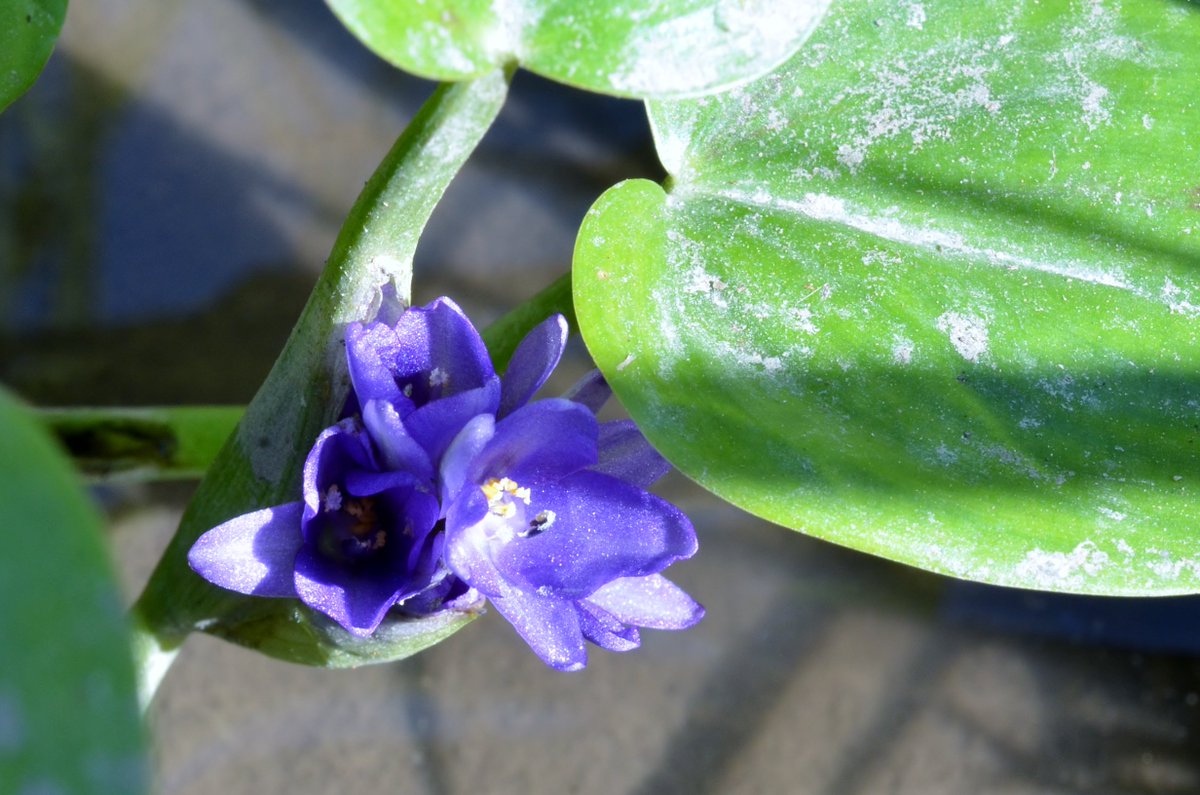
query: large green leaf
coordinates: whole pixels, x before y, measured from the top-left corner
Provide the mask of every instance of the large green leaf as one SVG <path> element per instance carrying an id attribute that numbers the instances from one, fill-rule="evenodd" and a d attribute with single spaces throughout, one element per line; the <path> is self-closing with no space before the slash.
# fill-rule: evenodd
<path id="1" fill-rule="evenodd" d="M 146 792 L 146 767 L 126 622 L 102 539 L 102 521 L 82 491 L 66 459 L 32 417 L 4 391 L 0 390 L 0 611 L 0 793 L 53 792 L 103 795 Z"/>
<path id="2" fill-rule="evenodd" d="M 1161 594 L 1200 591 L 1200 174 L 1200 119 L 1192 79 L 1200 70 L 1200 8 L 1166 0 L 883 3 L 847 0 L 836 7 L 801 53 L 775 74 L 726 95 L 650 106 L 660 152 L 671 175 L 667 191 L 647 182 L 627 182 L 605 193 L 586 219 L 577 243 L 574 273 L 578 322 L 595 359 L 648 437 L 684 472 L 732 502 L 767 519 L 868 552 L 959 577 L 1034 588 L 1112 594 Z"/>
<path id="3" fill-rule="evenodd" d="M 396 66 L 422 76 L 442 80 L 460 80 L 480 75 L 498 66 L 514 62 L 544 76 L 584 89 L 631 97 L 683 96 L 711 91 L 761 75 L 782 62 L 801 45 L 831 0 L 615 0 L 611 2 L 579 2 L 575 0 L 326 0 L 345 25 L 369 47 Z"/>
<path id="4" fill-rule="evenodd" d="M 67 0 L 0 0 L 0 112 L 30 87 L 48 60 L 63 23 L 67 7 Z"/>

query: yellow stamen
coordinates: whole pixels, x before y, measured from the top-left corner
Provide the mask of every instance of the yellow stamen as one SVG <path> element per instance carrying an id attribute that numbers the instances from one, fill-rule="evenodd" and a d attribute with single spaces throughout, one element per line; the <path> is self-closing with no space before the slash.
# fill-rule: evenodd
<path id="1" fill-rule="evenodd" d="M 519 500 L 529 506 L 531 499 L 531 493 L 530 489 L 522 487 L 510 478 L 504 477 L 497 479 L 493 478 L 484 483 L 481 487 L 488 501 L 488 507 L 492 513 L 503 518 L 512 518 L 516 513 L 516 506 L 514 500 Z"/>

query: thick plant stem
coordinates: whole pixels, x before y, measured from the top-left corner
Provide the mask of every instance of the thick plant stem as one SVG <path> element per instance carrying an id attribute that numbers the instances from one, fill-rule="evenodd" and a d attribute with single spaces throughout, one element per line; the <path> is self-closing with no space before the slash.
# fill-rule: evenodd
<path id="1" fill-rule="evenodd" d="M 181 524 L 133 610 L 145 650 L 146 694 L 152 693 L 151 680 L 190 631 L 203 627 L 228 639 L 278 657 L 319 665 L 325 657 L 319 633 L 308 629 L 309 616 L 286 600 L 248 597 L 212 586 L 189 569 L 186 553 L 203 532 L 232 517 L 262 507 L 294 501 L 300 493 L 300 474 L 307 451 L 320 431 L 336 420 L 348 392 L 343 335 L 346 324 L 372 318 L 390 292 L 407 304 L 413 252 L 419 236 L 438 200 L 492 123 L 505 100 L 510 72 L 500 70 L 476 80 L 439 87 L 407 127 L 363 190 L 342 227 L 325 268 L 284 349 L 235 431 L 220 451 L 181 520 Z"/>

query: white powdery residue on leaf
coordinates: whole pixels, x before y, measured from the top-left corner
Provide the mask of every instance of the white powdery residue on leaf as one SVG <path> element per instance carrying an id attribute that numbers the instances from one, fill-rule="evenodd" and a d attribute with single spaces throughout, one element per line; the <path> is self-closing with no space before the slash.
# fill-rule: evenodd
<path id="1" fill-rule="evenodd" d="M 877 144 L 891 141 L 893 147 L 909 144 L 916 152 L 932 141 L 950 140 L 960 121 L 982 110 L 995 114 L 1004 103 L 994 94 L 990 82 L 1003 66 L 988 41 L 956 38 L 926 49 L 914 49 L 881 62 L 862 66 L 862 80 L 844 88 L 830 103 L 854 102 L 856 110 L 849 118 L 854 125 L 837 139 L 834 152 L 813 150 L 814 156 L 825 159 L 831 154 L 838 165 L 852 174 L 860 170 Z M 923 30 L 926 20 L 925 7 L 919 2 L 900 7 L 906 27 Z"/>
<path id="2" fill-rule="evenodd" d="M 1115 510 L 1107 507 L 1101 506 L 1098 510 L 1102 515 L 1111 520 L 1117 522 L 1122 522 L 1127 518 L 1127 514 Z M 1117 549 L 1120 549 L 1119 544 Z"/>
<path id="3" fill-rule="evenodd" d="M 723 364 L 727 366 L 731 364 L 755 376 L 768 376 L 773 375 L 782 370 L 784 365 L 782 360 L 779 356 L 765 355 L 755 351 L 748 351 L 740 347 L 722 341 L 715 344 L 715 352 Z"/>
<path id="4" fill-rule="evenodd" d="M 678 316 L 687 317 L 678 303 L 677 296 L 672 291 L 669 296 L 661 291 L 656 291 L 652 296 L 657 309 L 656 338 L 660 364 L 658 373 L 665 378 L 672 377 L 675 365 L 685 354 L 684 346 L 674 319 Z"/>
<path id="5" fill-rule="evenodd" d="M 535 30 L 541 20 L 545 7 L 541 4 L 531 3 L 526 0 L 491 0 L 492 12 L 494 23 L 483 36 L 481 43 L 493 62 L 502 63 L 512 60 L 524 60 L 527 50 L 526 37 L 529 32 Z"/>
<path id="6" fill-rule="evenodd" d="M 789 310 L 789 314 L 792 318 L 797 329 L 802 332 L 807 334 L 814 335 L 818 333 L 819 329 L 813 321 L 813 311 L 807 307 L 800 307 Z"/>
<path id="7" fill-rule="evenodd" d="M 766 129 L 772 132 L 779 132 L 788 127 L 789 123 L 787 117 L 777 108 L 771 108 L 767 114 L 767 118 Z"/>
<path id="8" fill-rule="evenodd" d="M 1041 589 L 1052 590 L 1081 587 L 1086 578 L 1097 576 L 1110 561 L 1109 555 L 1101 550 L 1089 539 L 1077 545 L 1071 552 L 1047 552 L 1037 548 L 1029 551 L 1015 569 L 1015 584 Z"/>
<path id="9" fill-rule="evenodd" d="M 792 52 L 799 41 L 806 37 L 818 17 L 824 14 L 826 4 L 804 0 L 783 3 L 746 3 L 741 0 L 719 0 L 715 8 L 707 3 L 693 11 L 673 16 L 660 15 L 657 20 L 645 20 L 635 26 L 616 62 L 621 65 L 607 76 L 609 84 L 619 92 L 640 95 L 668 94 L 682 91 L 699 93 L 707 88 L 731 82 L 730 75 L 754 76 L 746 67 L 761 64 L 761 71 L 765 71 Z M 632 18 L 639 13 L 635 10 L 626 14 Z M 610 7 L 607 14 L 613 15 L 618 12 Z M 649 6 L 639 2 L 638 8 Z"/>
<path id="10" fill-rule="evenodd" d="M 893 361 L 898 364 L 902 364 L 906 365 L 911 363 L 913 354 L 915 347 L 912 340 L 902 336 L 898 335 L 893 339 L 892 352 Z"/>
<path id="11" fill-rule="evenodd" d="M 872 249 L 864 254 L 861 259 L 863 265 L 870 267 L 877 265 L 884 269 L 893 266 L 902 264 L 902 260 L 899 256 L 881 249 Z"/>
<path id="12" fill-rule="evenodd" d="M 708 39 L 712 23 L 712 12 L 707 7 L 656 25 L 642 24 L 634 27 L 635 35 L 630 38 L 617 61 L 621 66 L 607 76 L 609 84 L 618 91 L 631 94 L 658 94 L 676 91 L 683 85 L 706 85 L 718 81 L 723 60 L 719 58 L 702 59 L 696 56 L 695 43 Z"/>
<path id="13" fill-rule="evenodd" d="M 1109 93 L 1108 89 L 1096 83 L 1090 83 L 1088 93 L 1084 98 L 1082 103 L 1083 115 L 1083 121 L 1090 130 L 1095 130 L 1101 125 L 1111 121 L 1111 113 L 1104 104 L 1104 100 L 1108 97 Z"/>
<path id="14" fill-rule="evenodd" d="M 1032 417 L 1023 417 L 1018 423 L 1018 427 L 1023 430 L 1028 430 L 1040 427 L 1043 425 L 1042 421 Z"/>
<path id="15" fill-rule="evenodd" d="M 720 278 L 709 273 L 701 266 L 695 265 L 687 272 L 682 288 L 684 294 L 701 294 L 708 295 L 713 304 L 721 308 L 727 308 L 727 302 L 721 293 L 728 287 Z"/>
<path id="16" fill-rule="evenodd" d="M 1049 477 L 1039 470 L 1033 461 L 1021 453 L 999 444 L 984 444 L 977 447 L 980 454 L 984 458 L 1018 472 L 1033 480 L 1051 480 L 1059 485 L 1066 481 L 1066 475 L 1059 473 Z"/>
<path id="17" fill-rule="evenodd" d="M 947 335 L 958 354 L 968 361 L 976 364 L 988 351 L 988 332 L 985 320 L 977 315 L 968 315 L 955 312 L 946 312 L 937 318 L 937 329 Z"/>
<path id="18" fill-rule="evenodd" d="M 868 214 L 848 204 L 844 199 L 826 194 L 807 193 L 799 200 L 773 196 L 765 190 L 744 191 L 727 189 L 713 193 L 723 199 L 748 205 L 766 207 L 774 210 L 801 214 L 816 220 L 838 223 L 882 239 L 934 251 L 941 255 L 955 254 L 1010 271 L 1030 270 L 1077 280 L 1092 284 L 1133 291 L 1134 287 L 1127 282 L 1121 272 L 1102 270 L 1091 263 L 1073 262 L 1056 262 L 1025 257 L 1006 251 L 979 247 L 971 244 L 960 234 L 930 228 L 931 221 L 925 218 L 912 222 L 888 215 Z"/>
<path id="19" fill-rule="evenodd" d="M 906 26 L 914 29 L 923 30 L 925 22 L 927 18 L 924 6 L 920 3 L 908 3 L 907 10 Z"/>
<path id="20" fill-rule="evenodd" d="M 951 449 L 944 443 L 940 443 L 934 452 L 936 458 L 938 463 L 944 466 L 948 466 L 957 462 L 959 457 L 958 453 Z"/>
<path id="21" fill-rule="evenodd" d="M 838 147 L 836 157 L 839 163 L 844 166 L 852 173 L 856 173 L 865 158 L 865 149 L 845 144 Z"/>
<path id="22" fill-rule="evenodd" d="M 1111 92 L 1094 78 L 1095 73 L 1108 70 L 1114 62 L 1144 62 L 1143 48 L 1131 37 L 1118 34 L 1119 5 L 1115 3 L 1110 9 L 1103 0 L 1090 0 L 1089 6 L 1079 22 L 1063 32 L 1064 46 L 1050 51 L 1046 58 L 1050 66 L 1057 70 L 1059 79 L 1048 87 L 1050 95 L 1079 107 L 1080 121 L 1091 131 L 1112 123 Z M 1064 15 L 1063 19 L 1069 19 L 1071 15 Z"/>
<path id="23" fill-rule="evenodd" d="M 1165 580 L 1176 581 L 1186 572 L 1193 578 L 1200 578 L 1200 561 L 1193 558 L 1176 559 L 1167 551 L 1155 548 L 1148 548 L 1145 552 L 1155 558 L 1146 564 L 1147 568 L 1159 578 Z"/>
<path id="24" fill-rule="evenodd" d="M 1134 549 L 1128 542 L 1123 539 L 1117 539 L 1116 546 L 1118 551 L 1128 559 L 1136 554 Z"/>
<path id="25" fill-rule="evenodd" d="M 1174 283 L 1170 278 L 1166 278 L 1160 293 L 1162 299 L 1166 302 L 1169 309 L 1173 314 L 1182 314 L 1192 317 L 1200 316 L 1200 307 L 1190 301 L 1191 291 L 1185 290 Z"/>

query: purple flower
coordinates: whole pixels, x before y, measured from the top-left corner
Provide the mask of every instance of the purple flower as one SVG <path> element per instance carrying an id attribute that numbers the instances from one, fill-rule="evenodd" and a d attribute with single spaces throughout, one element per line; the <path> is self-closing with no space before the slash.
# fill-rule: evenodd
<path id="1" fill-rule="evenodd" d="M 359 637 L 373 633 L 390 609 L 413 616 L 477 603 L 484 594 L 548 664 L 563 670 L 581 669 L 586 661 L 585 640 L 619 652 L 639 645 L 638 627 L 681 629 L 701 619 L 704 610 L 659 572 L 696 551 L 695 533 L 683 513 L 644 489 L 669 468 L 629 421 L 599 424 L 594 415 L 611 393 L 598 373 L 584 380 L 568 397 L 528 403 L 559 361 L 566 341 L 566 320 L 556 315 L 536 327 L 518 346 L 502 379 L 497 377 L 481 338 L 457 305 L 445 298 L 401 314 L 395 323 L 350 324 L 345 347 L 353 389 L 344 420 L 320 434 L 305 463 L 301 500 L 233 518 L 200 537 L 188 555 L 193 569 L 213 583 L 246 594 L 300 599 Z"/>
<path id="2" fill-rule="evenodd" d="M 629 422 L 599 424 L 588 407 L 568 400 L 549 398 L 521 409 L 497 423 L 488 414 L 473 418 L 451 445 L 441 465 L 443 494 L 456 494 L 448 510 L 445 558 L 452 573 L 486 596 L 546 663 L 561 670 L 578 670 L 586 664 L 585 640 L 616 652 L 639 646 L 638 626 L 680 630 L 700 620 L 704 609 L 659 573 L 675 561 L 694 555 L 698 544 L 691 524 L 677 508 L 644 490 L 643 485 L 661 475 L 663 462 Z"/>
<path id="3" fill-rule="evenodd" d="M 467 603 L 472 595 L 448 578 L 440 556 L 445 537 L 439 524 L 442 517 L 434 476 L 441 451 L 473 415 L 498 409 L 502 388 L 479 334 L 454 302 L 444 298 L 403 313 L 394 326 L 353 324 L 347 328 L 347 356 L 354 392 L 347 408 L 361 411 L 321 433 L 307 457 L 303 473 L 302 500 L 238 516 L 201 535 L 188 554 L 190 567 L 210 582 L 241 593 L 272 597 L 297 598 L 359 637 L 372 634 L 392 606 L 414 598 L 428 613 L 452 597 Z"/>
<path id="4" fill-rule="evenodd" d="M 382 469 L 368 435 L 355 419 L 347 419 L 321 433 L 306 460 L 303 475 L 303 501 L 284 504 L 236 517 L 201 536 L 189 552 L 189 565 L 209 581 L 234 591 L 261 596 L 298 598 L 360 637 L 373 633 L 391 606 L 429 587 L 440 557 L 443 535 L 433 532 L 439 518 L 439 506 L 429 483 L 410 471 Z"/>

